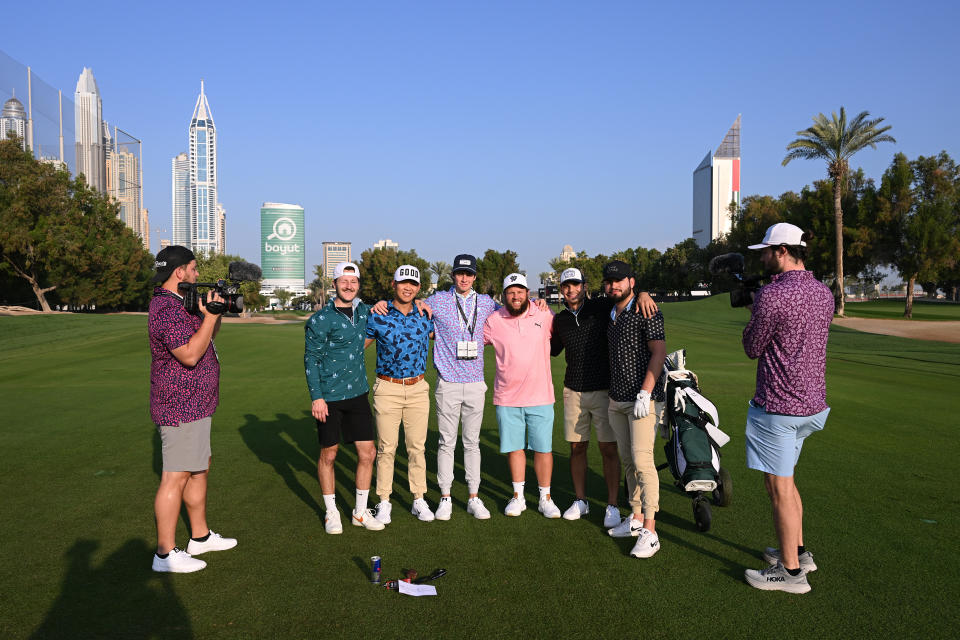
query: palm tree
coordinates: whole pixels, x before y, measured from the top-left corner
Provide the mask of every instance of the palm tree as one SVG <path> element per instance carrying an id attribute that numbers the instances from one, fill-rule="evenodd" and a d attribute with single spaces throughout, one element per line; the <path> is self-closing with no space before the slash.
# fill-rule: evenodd
<path id="1" fill-rule="evenodd" d="M 452 283 L 451 268 L 453 267 L 444 261 L 437 261 L 430 263 L 430 271 L 437 276 L 436 290 L 446 290 Z"/>
<path id="2" fill-rule="evenodd" d="M 885 133 L 891 126 L 877 127 L 885 118 L 870 119 L 867 111 L 861 112 L 848 123 L 845 110 L 841 106 L 839 118 L 834 111 L 830 120 L 822 112 L 813 117 L 814 125 L 796 133 L 801 136 L 786 146 L 788 153 L 781 163 L 785 167 L 792 159 L 821 159 L 827 162 L 829 176 L 833 182 L 836 252 L 835 287 L 836 312 L 837 316 L 844 316 L 843 225 L 841 202 L 841 192 L 849 172 L 849 159 L 857 152 L 868 146 L 875 149 L 878 142 L 897 142 L 893 137 Z"/>

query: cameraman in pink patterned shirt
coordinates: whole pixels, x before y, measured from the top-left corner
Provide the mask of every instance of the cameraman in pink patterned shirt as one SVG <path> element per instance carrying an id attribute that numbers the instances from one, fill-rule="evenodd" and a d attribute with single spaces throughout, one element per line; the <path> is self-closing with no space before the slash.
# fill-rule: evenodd
<path id="1" fill-rule="evenodd" d="M 834 309 L 833 293 L 804 268 L 805 244 L 802 229 L 788 223 L 778 223 L 768 229 L 762 242 L 748 248 L 761 251 L 760 259 L 772 281 L 757 292 L 753 304 L 748 306 L 752 316 L 743 333 L 743 345 L 748 358 L 758 359 L 756 391 L 748 410 L 746 430 L 747 466 L 764 472 L 765 485 L 771 501 L 780 549 L 767 548 L 762 556 L 770 566 L 762 570 L 746 570 L 746 581 L 757 589 L 805 593 L 811 590 L 806 574 L 817 569 L 811 553 L 805 549 L 802 531 L 802 502 L 794 480 L 794 472 L 805 438 L 824 427 L 829 410 L 825 400 L 825 364 L 827 340 Z"/>

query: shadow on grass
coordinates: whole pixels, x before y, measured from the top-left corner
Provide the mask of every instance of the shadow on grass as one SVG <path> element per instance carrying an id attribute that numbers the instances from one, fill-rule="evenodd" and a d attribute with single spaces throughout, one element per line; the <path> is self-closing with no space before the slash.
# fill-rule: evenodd
<path id="1" fill-rule="evenodd" d="M 130 539 L 114 552 L 98 567 L 92 566 L 92 557 L 100 542 L 79 538 L 66 553 L 66 569 L 60 592 L 41 624 L 31 635 L 31 639 L 66 638 L 149 638 L 190 639 L 194 637 L 190 619 L 174 589 L 174 575 L 154 573 L 149 565 L 153 551 L 143 539 Z"/>

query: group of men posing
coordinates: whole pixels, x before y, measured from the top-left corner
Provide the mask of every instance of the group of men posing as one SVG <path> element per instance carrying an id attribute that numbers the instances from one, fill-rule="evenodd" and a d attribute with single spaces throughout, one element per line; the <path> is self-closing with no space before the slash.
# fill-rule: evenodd
<path id="1" fill-rule="evenodd" d="M 393 275 L 394 300 L 369 306 L 359 300 L 359 268 L 348 261 L 335 266 L 335 296 L 308 320 L 305 327 L 305 371 L 321 448 L 317 471 L 324 501 L 326 533 L 339 534 L 344 528 L 335 500 L 334 463 L 340 442 L 355 444 L 357 451 L 356 502 L 350 518 L 353 525 L 379 531 L 391 522 L 395 455 L 402 423 L 408 461 L 408 485 L 413 498 L 411 511 L 420 521 L 449 520 L 453 512 L 454 454 L 458 438 L 462 441 L 468 514 L 484 520 L 491 516 L 479 495 L 481 455 L 479 441 L 487 388 L 484 379 L 484 345 L 493 345 L 496 361 L 493 401 L 498 422 L 501 452 L 506 454 L 514 492 L 503 513 L 518 517 L 527 507 L 524 490 L 527 449 L 531 449 L 539 494 L 538 511 L 549 519 L 562 516 L 552 497 L 554 396 L 550 358 L 566 349 L 567 366 L 564 387 L 565 438 L 571 443 L 571 471 L 577 499 L 562 515 L 571 521 L 589 513 L 585 490 L 587 445 L 593 424 L 601 452 L 608 495 L 604 523 L 613 537 L 638 537 L 632 556 L 651 557 L 660 547 L 654 524 L 660 491 L 653 450 L 657 422 L 663 407 L 664 328 L 662 315 L 648 295 L 636 296 L 634 276 L 626 263 L 614 260 L 603 268 L 604 299 L 588 299 L 582 274 L 577 268 L 563 271 L 560 288 L 566 306 L 556 317 L 543 300 L 532 301 L 524 274 L 510 273 L 503 281 L 503 306 L 473 289 L 477 274 L 474 255 L 456 255 L 452 269 L 453 287 L 416 302 L 421 285 L 418 268 L 403 264 Z M 424 377 L 431 336 L 438 378 L 435 394 L 438 430 L 437 479 L 441 498 L 435 512 L 427 502 L 425 447 L 430 404 L 429 385 Z M 377 361 L 371 414 L 363 355 L 364 347 L 376 343 Z M 616 502 L 623 463 L 632 513 L 622 520 Z M 376 508 L 367 508 L 374 460 L 377 466 Z"/>
<path id="2" fill-rule="evenodd" d="M 325 531 L 341 534 L 343 524 L 335 500 L 334 463 L 340 442 L 355 444 L 357 452 L 355 526 L 379 531 L 391 522 L 395 451 L 403 424 L 413 514 L 422 521 L 451 519 L 454 454 L 459 432 L 462 441 L 469 514 L 480 520 L 491 517 L 479 494 L 481 460 L 479 438 L 487 388 L 483 379 L 483 345 L 493 345 L 496 359 L 494 394 L 501 452 L 507 454 L 514 493 L 503 513 L 518 517 L 525 509 L 525 448 L 532 449 L 540 512 L 548 518 L 562 517 L 551 496 L 554 391 L 549 358 L 565 350 L 564 422 L 576 499 L 562 516 L 571 521 L 586 515 L 586 452 L 592 423 L 602 457 L 608 502 L 603 520 L 611 536 L 638 538 L 630 554 L 645 559 L 660 550 L 654 519 L 659 507 L 659 482 L 653 455 L 656 426 L 663 412 L 665 340 L 662 314 L 646 293 L 637 294 L 630 266 L 616 260 L 603 267 L 604 298 L 588 299 L 583 276 L 576 268 L 563 271 L 560 288 L 565 307 L 554 316 L 544 301 L 531 301 L 525 276 L 514 272 L 503 281 L 503 307 L 473 289 L 477 259 L 464 253 L 453 260 L 453 287 L 419 302 L 420 272 L 410 264 L 399 267 L 393 277 L 394 300 L 370 306 L 358 300 L 360 271 L 353 262 L 335 267 L 335 297 L 305 323 L 305 371 L 320 443 L 318 472 L 325 508 Z M 780 546 L 763 551 L 766 569 L 745 571 L 746 582 L 759 589 L 808 593 L 807 574 L 818 569 L 802 535 L 803 507 L 793 476 L 805 438 L 824 427 L 827 416 L 824 357 L 834 306 L 831 292 L 804 268 L 805 243 L 802 230 L 785 222 L 771 226 L 755 250 L 772 281 L 757 292 L 743 336 L 745 354 L 758 360 L 756 388 L 746 419 L 747 467 L 763 471 Z M 198 280 L 197 260 L 189 249 L 171 245 L 157 254 L 154 297 L 150 303 L 151 415 L 160 435 L 163 468 L 154 506 L 157 528 L 156 572 L 193 572 L 207 565 L 195 555 L 234 548 L 238 540 L 219 535 L 207 527 L 206 497 L 211 455 L 211 417 L 218 404 L 219 364 L 213 340 L 220 328 L 220 316 L 200 300 L 198 314 L 185 311 L 180 288 Z M 435 394 L 439 437 L 437 476 L 441 497 L 435 513 L 427 503 L 425 447 L 430 403 L 425 373 L 430 336 L 435 338 L 434 361 L 439 375 Z M 372 415 L 363 349 L 376 341 L 378 351 Z M 185 504 L 192 536 L 185 550 L 175 546 L 175 532 L 181 506 Z M 622 465 L 631 513 L 621 520 L 617 500 Z M 376 510 L 367 508 L 374 461 L 377 465 Z M 208 300 L 223 302 L 213 290 Z"/>

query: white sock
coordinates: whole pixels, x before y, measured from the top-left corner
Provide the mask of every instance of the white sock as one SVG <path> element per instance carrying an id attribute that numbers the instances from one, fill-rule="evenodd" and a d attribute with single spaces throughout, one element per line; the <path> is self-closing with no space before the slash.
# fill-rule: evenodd
<path id="1" fill-rule="evenodd" d="M 447 501 L 451 501 L 451 496 L 441 496 L 440 502 Z"/>
<path id="2" fill-rule="evenodd" d="M 324 494 L 323 497 L 326 512 L 332 511 L 336 510 L 335 498 L 335 494 Z"/>
<path id="3" fill-rule="evenodd" d="M 523 499 L 524 488 L 525 482 L 513 482 L 514 493 L 522 499 Z"/>
<path id="4" fill-rule="evenodd" d="M 550 486 L 544 487 L 542 486 L 538 486 L 539 491 L 540 495 L 540 500 L 546 499 L 550 494 Z"/>
<path id="5" fill-rule="evenodd" d="M 355 508 L 354 513 L 361 513 L 366 510 L 367 507 L 369 490 L 362 490 L 356 489 L 356 504 Z"/>

